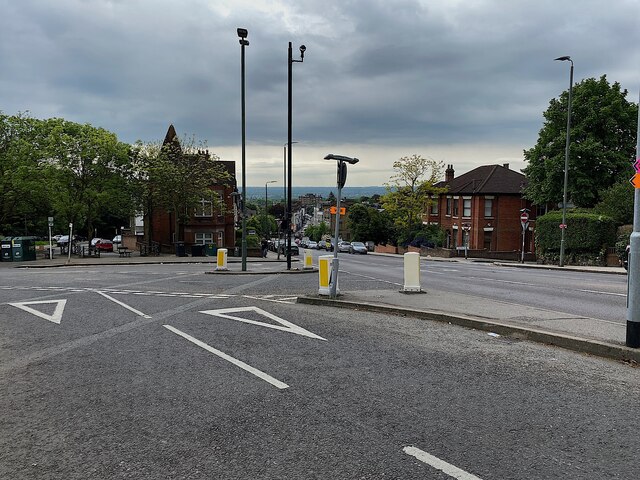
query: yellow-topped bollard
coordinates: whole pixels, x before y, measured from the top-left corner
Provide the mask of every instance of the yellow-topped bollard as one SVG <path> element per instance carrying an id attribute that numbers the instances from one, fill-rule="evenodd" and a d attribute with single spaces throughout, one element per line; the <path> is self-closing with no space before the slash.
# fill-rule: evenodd
<path id="1" fill-rule="evenodd" d="M 308 270 L 313 269 L 313 262 L 312 251 L 309 249 L 304 249 L 303 251 L 304 259 L 303 266 L 304 264 L 303 269 Z"/>
<path id="2" fill-rule="evenodd" d="M 319 295 L 330 295 L 331 266 L 333 259 L 333 255 L 323 255 L 318 258 L 319 278 Z"/>
<path id="3" fill-rule="evenodd" d="M 218 271 L 224 271 L 228 270 L 227 263 L 227 259 L 228 249 L 224 248 L 219 248 L 217 251 L 217 265 L 215 270 Z"/>

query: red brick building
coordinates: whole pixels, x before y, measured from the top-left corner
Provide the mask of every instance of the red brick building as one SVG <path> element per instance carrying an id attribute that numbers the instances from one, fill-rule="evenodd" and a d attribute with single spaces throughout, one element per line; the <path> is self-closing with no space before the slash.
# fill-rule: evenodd
<path id="1" fill-rule="evenodd" d="M 212 194 L 211 198 L 202 199 L 201 203 L 195 210 L 188 220 L 179 226 L 180 231 L 176 232 L 176 221 L 174 213 L 156 208 L 152 210 L 151 218 L 145 218 L 145 223 L 149 222 L 151 240 L 160 244 L 161 251 L 174 251 L 177 240 L 183 240 L 188 254 L 190 245 L 205 245 L 214 243 L 219 247 L 233 249 L 235 245 L 234 201 L 231 193 L 236 191 L 235 168 L 235 161 L 218 161 L 232 178 L 227 184 L 215 184 L 211 186 Z M 173 126 L 171 124 L 162 146 L 170 145 L 175 149 L 176 142 L 179 149 L 179 141 Z M 224 208 L 217 208 L 212 196 L 217 196 L 220 203 L 224 204 Z M 195 155 L 203 155 L 209 157 L 209 151 L 200 151 Z M 180 149 L 178 155 L 183 155 Z"/>
<path id="2" fill-rule="evenodd" d="M 453 165 L 448 165 L 445 174 L 445 181 L 437 183 L 438 187 L 448 187 L 448 191 L 440 195 L 436 203 L 431 206 L 425 220 L 441 225 L 446 233 L 444 248 L 464 247 L 466 243 L 469 250 L 483 250 L 487 252 L 505 252 L 522 251 L 522 224 L 520 218 L 522 209 L 528 209 L 530 221 L 525 233 L 525 253 L 534 251 L 533 228 L 535 221 L 535 210 L 530 202 L 522 197 L 523 188 L 527 183 L 524 175 L 509 169 L 509 164 L 502 165 L 488 165 L 479 167 L 458 177 L 454 176 Z"/>

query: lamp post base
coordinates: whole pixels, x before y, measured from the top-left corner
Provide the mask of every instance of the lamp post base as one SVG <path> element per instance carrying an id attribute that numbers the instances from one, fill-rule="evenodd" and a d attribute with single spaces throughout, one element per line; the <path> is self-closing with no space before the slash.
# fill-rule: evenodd
<path id="1" fill-rule="evenodd" d="M 627 321 L 626 338 L 626 346 L 633 348 L 640 348 L 640 322 L 632 321 Z"/>

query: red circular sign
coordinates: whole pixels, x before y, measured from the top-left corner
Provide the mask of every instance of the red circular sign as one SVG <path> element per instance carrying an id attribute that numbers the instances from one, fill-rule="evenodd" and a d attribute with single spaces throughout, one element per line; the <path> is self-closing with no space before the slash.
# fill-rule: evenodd
<path id="1" fill-rule="evenodd" d="M 529 214 L 526 212 L 522 212 L 524 213 L 521 213 L 520 219 L 522 223 L 526 223 L 529 219 Z"/>

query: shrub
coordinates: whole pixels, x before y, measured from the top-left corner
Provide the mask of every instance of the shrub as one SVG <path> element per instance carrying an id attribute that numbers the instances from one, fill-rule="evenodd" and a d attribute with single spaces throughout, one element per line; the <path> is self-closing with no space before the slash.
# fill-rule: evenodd
<path id="1" fill-rule="evenodd" d="M 567 226 L 565 234 L 565 252 L 571 252 L 575 254 L 585 253 L 600 254 L 607 246 L 613 246 L 616 240 L 616 226 L 614 220 L 607 216 L 576 210 L 567 212 L 566 222 Z M 536 242 L 538 251 L 543 254 L 556 252 L 560 251 L 561 233 L 559 226 L 562 222 L 562 211 L 553 211 L 537 218 L 536 224 Z"/>

